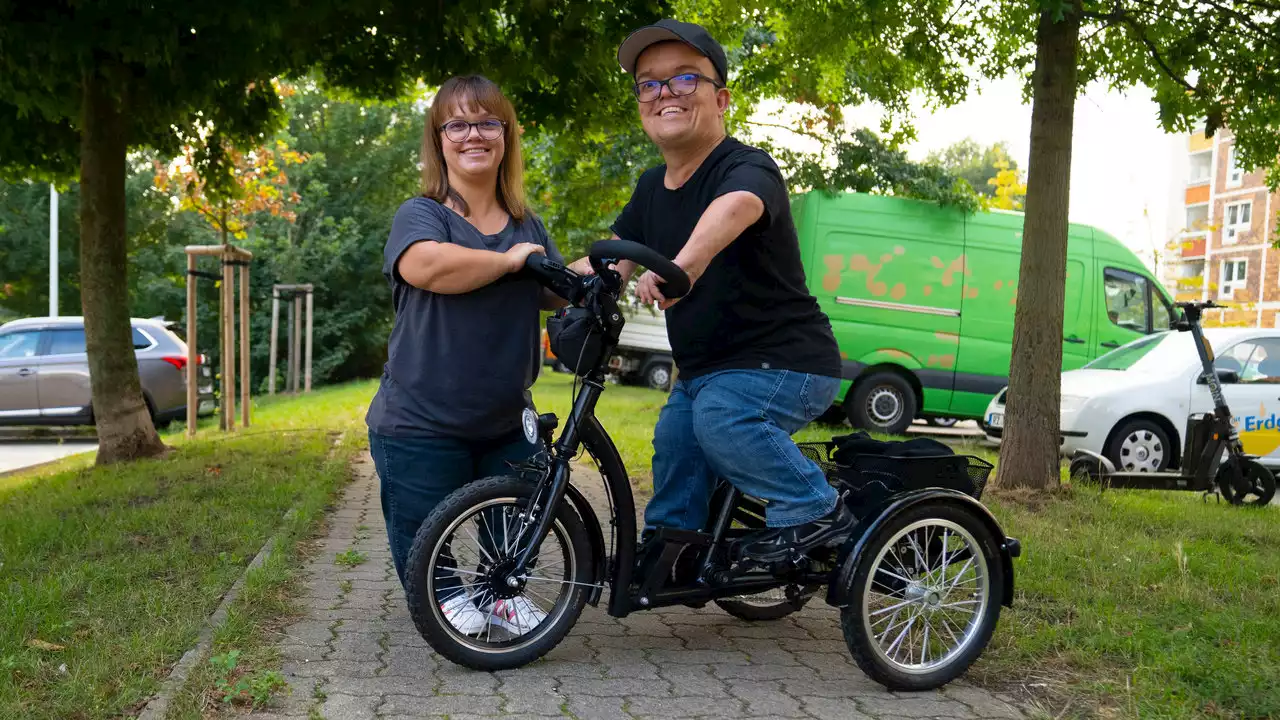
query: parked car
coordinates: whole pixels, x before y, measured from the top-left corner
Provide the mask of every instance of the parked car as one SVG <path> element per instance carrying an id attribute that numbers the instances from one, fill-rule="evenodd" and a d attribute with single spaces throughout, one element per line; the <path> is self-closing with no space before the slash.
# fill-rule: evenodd
<path id="1" fill-rule="evenodd" d="M 843 359 L 842 409 L 855 427 L 892 434 L 902 433 L 915 417 L 979 419 L 995 394 L 1007 384 L 1019 279 L 1023 214 L 996 210 L 969 214 L 917 200 L 855 193 L 826 194 L 815 191 L 793 197 L 792 206 L 808 287 L 830 319 Z M 1170 327 L 1172 300 L 1132 251 L 1097 227 L 1069 225 L 1063 336 L 1063 370 L 1072 370 L 1129 341 Z"/>
<path id="2" fill-rule="evenodd" d="M 86 425 L 94 422 L 83 318 L 77 317 L 19 319 L 0 325 L 0 425 Z M 154 423 L 160 426 L 186 417 L 186 371 L 188 347 L 182 338 L 169 323 L 158 319 L 131 319 L 132 335 L 143 393 Z M 198 393 L 198 415 L 209 415 L 215 411 L 212 375 L 205 357 L 201 354 Z"/>
<path id="3" fill-rule="evenodd" d="M 1008 389 L 1006 385 L 993 397 L 985 411 L 983 417 L 979 422 L 987 440 L 999 444 L 1002 438 L 1003 425 L 1005 408 L 1005 400 Z"/>
<path id="4" fill-rule="evenodd" d="M 1167 331 L 1135 340 L 1082 367 L 1062 374 L 1061 421 L 1061 449 L 1067 457 L 1082 449 L 1105 455 L 1119 469 L 1142 472 L 1174 469 L 1180 466 L 1189 415 L 1212 412 L 1213 405 L 1190 333 Z M 1234 416 L 1244 449 L 1273 470 L 1280 468 L 1280 329 L 1208 328 L 1204 333 L 1215 353 L 1215 369 L 1222 383 L 1223 395 Z M 1002 425 L 1006 394 L 1002 391 L 987 409 L 988 434 L 998 434 Z"/>

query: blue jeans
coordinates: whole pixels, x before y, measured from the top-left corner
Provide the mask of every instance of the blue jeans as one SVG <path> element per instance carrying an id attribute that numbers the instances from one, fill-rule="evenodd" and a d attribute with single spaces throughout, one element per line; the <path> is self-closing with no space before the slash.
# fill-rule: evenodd
<path id="1" fill-rule="evenodd" d="M 655 427 L 653 468 L 655 493 L 645 509 L 645 526 L 700 530 L 706 525 L 714 479 L 720 476 L 745 494 L 767 501 L 766 524 L 770 527 L 790 527 L 824 517 L 834 508 L 838 496 L 817 464 L 802 455 L 790 436 L 826 411 L 833 404 L 840 387 L 840 379 L 787 371 L 761 370 L 729 370 L 677 381 Z"/>
<path id="2" fill-rule="evenodd" d="M 370 450 L 380 481 L 381 505 L 395 568 L 402 586 L 406 583 L 405 567 L 416 533 L 425 519 L 444 498 L 457 489 L 475 480 L 490 476 L 514 474 L 506 463 L 524 461 L 536 452 L 537 447 L 527 442 L 522 433 L 486 441 L 474 441 L 442 437 L 391 437 L 369 431 Z"/>

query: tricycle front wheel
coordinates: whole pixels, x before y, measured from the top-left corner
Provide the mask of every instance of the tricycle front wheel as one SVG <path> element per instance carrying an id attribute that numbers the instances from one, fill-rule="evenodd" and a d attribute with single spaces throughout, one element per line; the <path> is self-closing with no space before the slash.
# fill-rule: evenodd
<path id="1" fill-rule="evenodd" d="M 454 663 L 478 670 L 494 671 L 524 666 L 550 651 L 566 636 L 582 612 L 594 573 L 588 533 L 583 521 L 568 503 L 559 504 L 546 537 L 537 548 L 526 573 L 514 574 L 515 560 L 529 542 L 533 521 L 529 509 L 536 484 L 513 477 L 493 477 L 474 482 L 449 495 L 430 515 L 416 534 L 406 570 L 408 608 L 418 631 L 431 647 Z"/>
<path id="2" fill-rule="evenodd" d="M 840 618 L 845 640 L 854 659 L 865 673 L 888 689 L 914 691 L 936 689 L 962 675 L 980 655 L 992 636 L 999 617 L 1004 580 L 998 538 L 975 513 L 955 504 L 931 502 L 907 509 L 876 530 L 858 559 Z"/>

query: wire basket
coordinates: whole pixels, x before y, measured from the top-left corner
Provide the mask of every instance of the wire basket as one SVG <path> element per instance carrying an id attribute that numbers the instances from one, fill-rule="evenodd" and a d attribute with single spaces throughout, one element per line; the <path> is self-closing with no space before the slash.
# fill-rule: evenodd
<path id="1" fill-rule="evenodd" d="M 954 489 L 980 499 L 994 466 L 981 458 L 956 454 L 900 457 L 864 454 L 854 456 L 849 463 L 838 463 L 833 456 L 836 446 L 833 442 L 797 443 L 803 454 L 820 466 L 827 478 L 834 486 L 847 488 L 858 494 L 890 495 L 917 489 L 932 488 Z"/>

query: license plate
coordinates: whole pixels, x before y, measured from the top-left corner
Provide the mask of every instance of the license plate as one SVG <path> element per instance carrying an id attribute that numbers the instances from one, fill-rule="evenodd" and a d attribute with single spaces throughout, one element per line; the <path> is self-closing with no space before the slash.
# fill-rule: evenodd
<path id="1" fill-rule="evenodd" d="M 987 423 L 990 427 L 997 428 L 1002 428 L 1003 424 L 1003 414 L 999 413 L 993 413 L 989 415 Z"/>

